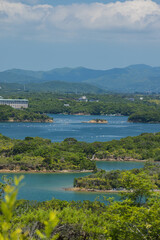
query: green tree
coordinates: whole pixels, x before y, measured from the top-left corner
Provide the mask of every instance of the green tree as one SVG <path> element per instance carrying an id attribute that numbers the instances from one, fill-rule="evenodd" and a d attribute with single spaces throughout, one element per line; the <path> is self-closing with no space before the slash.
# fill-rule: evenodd
<path id="1" fill-rule="evenodd" d="M 121 175 L 121 182 L 126 191 L 125 193 L 122 193 L 122 197 L 131 199 L 134 203 L 140 205 L 146 201 L 147 201 L 151 194 L 154 188 L 156 188 L 155 184 L 154 184 L 149 175 L 148 176 L 145 172 L 141 172 L 137 174 L 133 174 L 132 172 L 128 171 L 124 171 Z"/>

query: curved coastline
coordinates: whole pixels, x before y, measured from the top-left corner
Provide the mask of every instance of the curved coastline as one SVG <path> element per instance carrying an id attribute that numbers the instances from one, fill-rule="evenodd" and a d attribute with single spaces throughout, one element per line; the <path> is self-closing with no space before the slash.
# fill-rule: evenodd
<path id="1" fill-rule="evenodd" d="M 75 187 L 71 188 L 64 188 L 65 191 L 69 191 L 82 192 L 93 192 L 108 193 L 114 193 L 127 192 L 124 190 L 113 190 L 115 189 L 107 190 L 93 189 L 88 189 L 76 187 L 74 188 Z"/>
<path id="2" fill-rule="evenodd" d="M 54 122 L 53 119 L 38 120 L 20 120 L 8 119 L 10 120 L 5 120 L 0 122 L 6 122 L 10 123 L 15 122 L 20 122 L 35 123 L 50 123 Z"/>
<path id="3" fill-rule="evenodd" d="M 109 162 L 145 162 L 148 160 L 143 160 L 131 158 L 128 157 L 124 158 L 119 158 L 121 157 L 117 158 L 112 157 L 114 158 L 110 157 L 107 157 L 109 158 L 101 159 L 97 158 L 91 159 L 98 162 L 100 161 Z"/>
<path id="4" fill-rule="evenodd" d="M 89 172 L 87 173 L 93 172 L 93 170 L 44 170 L 46 169 L 42 170 L 30 170 L 24 171 L 26 170 L 22 170 L 14 169 L 16 170 L 4 169 L 0 169 L 0 173 L 85 173 Z"/>

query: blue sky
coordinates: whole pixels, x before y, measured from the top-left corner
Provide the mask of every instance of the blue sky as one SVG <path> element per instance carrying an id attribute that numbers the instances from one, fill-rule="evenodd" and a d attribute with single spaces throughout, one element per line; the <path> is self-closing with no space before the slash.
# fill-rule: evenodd
<path id="1" fill-rule="evenodd" d="M 160 52 L 160 1 L 144 0 L 113 1 L 109 0 L 99 0 L 95 1 L 91 0 L 80 1 L 76 0 L 0 0 L 0 71 L 13 68 L 18 68 L 36 70 L 47 70 L 59 67 L 73 67 L 82 66 L 97 69 L 107 69 L 115 67 L 123 67 L 128 65 L 142 63 L 154 66 L 160 66 L 159 60 Z"/>

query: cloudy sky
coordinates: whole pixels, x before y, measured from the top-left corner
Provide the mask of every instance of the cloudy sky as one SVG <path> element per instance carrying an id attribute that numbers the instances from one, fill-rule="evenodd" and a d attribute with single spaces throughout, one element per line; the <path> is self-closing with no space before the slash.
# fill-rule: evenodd
<path id="1" fill-rule="evenodd" d="M 73 67 L 82 66 L 97 69 L 108 69 L 114 67 L 123 67 L 129 65 L 142 63 L 160 67 L 160 0 L 123 0 L 119 1 L 113 0 L 36 0 L 0 0 L 0 71 L 12 68 L 19 68 L 35 70 L 47 70 L 58 67 Z"/>

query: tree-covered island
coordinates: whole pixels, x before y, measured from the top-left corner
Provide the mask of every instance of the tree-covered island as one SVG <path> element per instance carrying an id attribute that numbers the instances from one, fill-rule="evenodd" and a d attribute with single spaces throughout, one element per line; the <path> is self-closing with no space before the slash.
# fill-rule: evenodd
<path id="1" fill-rule="evenodd" d="M 50 117 L 45 114 L 41 113 L 36 113 L 30 110 L 26 109 L 15 109 L 10 106 L 4 105 L 0 105 L 0 122 L 53 122 L 53 118 Z"/>

